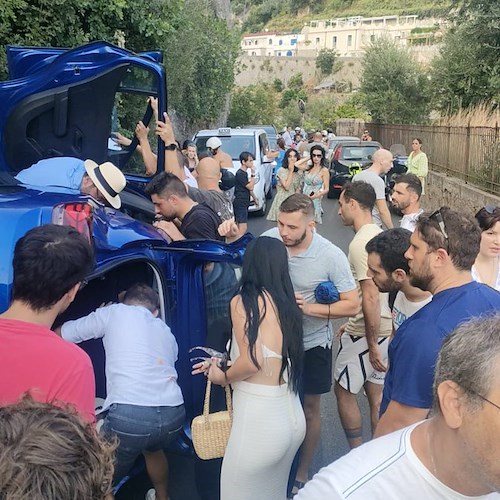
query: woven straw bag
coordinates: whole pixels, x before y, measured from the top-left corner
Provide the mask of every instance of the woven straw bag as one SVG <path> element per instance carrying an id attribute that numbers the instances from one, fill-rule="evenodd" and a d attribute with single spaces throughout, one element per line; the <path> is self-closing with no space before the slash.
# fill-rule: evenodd
<path id="1" fill-rule="evenodd" d="M 225 388 L 226 396 L 227 410 L 213 413 L 209 413 L 209 409 L 211 388 L 211 382 L 207 380 L 206 392 L 204 402 L 203 414 L 194 418 L 191 427 L 193 445 L 196 453 L 201 459 L 206 460 L 223 457 L 225 452 L 231 429 L 232 421 L 232 403 L 230 390 L 228 384 Z"/>

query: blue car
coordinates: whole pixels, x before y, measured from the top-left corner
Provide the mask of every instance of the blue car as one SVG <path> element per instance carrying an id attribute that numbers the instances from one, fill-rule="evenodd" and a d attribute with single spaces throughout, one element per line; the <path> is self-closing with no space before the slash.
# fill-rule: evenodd
<path id="1" fill-rule="evenodd" d="M 159 292 L 161 300 L 161 316 L 170 326 L 179 346 L 178 374 L 185 401 L 187 417 L 184 434 L 177 442 L 177 447 L 189 453 L 191 449 L 189 425 L 193 417 L 201 413 L 206 378 L 191 376 L 190 347 L 208 345 L 223 350 L 231 331 L 228 304 L 236 286 L 245 246 L 249 236 L 230 245 L 214 241 L 196 241 L 166 242 L 151 225 L 154 215 L 152 203 L 141 191 L 149 179 L 145 176 L 138 161 L 134 164 L 136 140 L 127 149 L 116 145 L 113 133 L 126 133 L 141 118 L 147 126 L 152 115 L 146 98 L 151 95 L 158 97 L 160 112 L 166 109 L 166 77 L 159 53 L 136 54 L 103 42 L 96 42 L 71 50 L 8 47 L 8 60 L 11 79 L 0 83 L 0 222 L 2 230 L 0 249 L 0 313 L 7 308 L 12 282 L 12 259 L 15 242 L 33 227 L 50 223 L 71 225 L 87 236 L 95 251 L 96 265 L 88 281 L 58 323 L 86 315 L 104 302 L 117 301 L 119 292 L 138 281 L 146 282 Z M 126 174 L 128 185 L 122 196 L 122 208 L 118 210 L 107 207 L 92 198 L 63 188 L 22 185 L 13 177 L 16 173 L 43 158 L 52 156 L 73 156 L 83 159 L 90 158 L 98 162 L 113 161 Z M 105 397 L 104 352 L 100 339 L 81 344 L 93 361 L 96 377 L 97 397 Z M 159 171 L 163 170 L 164 159 L 162 143 L 158 147 Z"/>

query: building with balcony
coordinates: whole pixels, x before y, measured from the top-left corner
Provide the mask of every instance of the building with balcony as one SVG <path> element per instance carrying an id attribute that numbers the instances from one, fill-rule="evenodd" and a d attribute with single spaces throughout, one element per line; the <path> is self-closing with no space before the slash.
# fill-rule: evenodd
<path id="1" fill-rule="evenodd" d="M 241 43 L 241 48 L 244 54 L 248 56 L 263 56 L 288 57 L 297 56 L 297 47 L 301 36 L 300 34 L 269 32 L 263 32 L 259 33 L 254 33 L 243 36 Z"/>
<path id="2" fill-rule="evenodd" d="M 361 17 L 351 17 L 326 20 L 317 20 L 308 22 L 299 33 L 260 32 L 244 35 L 241 42 L 241 48 L 245 56 L 261 56 L 290 57 L 301 56 L 314 58 L 321 49 L 334 49 L 342 57 L 357 57 L 362 55 L 368 45 L 378 37 L 387 36 L 404 46 L 419 45 L 430 45 L 436 41 L 436 34 L 439 30 L 440 20 L 432 18 L 419 19 L 415 14 L 405 16 L 389 16 L 365 18 Z"/>

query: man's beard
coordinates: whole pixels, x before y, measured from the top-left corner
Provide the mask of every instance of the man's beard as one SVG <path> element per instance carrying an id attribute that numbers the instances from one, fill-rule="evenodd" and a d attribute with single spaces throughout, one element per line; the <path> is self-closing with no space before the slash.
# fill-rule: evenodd
<path id="1" fill-rule="evenodd" d="M 408 202 L 401 202 L 397 203 L 393 201 L 393 206 L 398 209 L 402 211 L 409 207 L 410 205 L 410 203 Z"/>
<path id="2" fill-rule="evenodd" d="M 283 242 L 284 243 L 286 247 L 294 247 L 300 245 L 305 239 L 307 234 L 307 230 L 305 230 L 301 237 L 298 239 L 294 240 L 289 243 Z"/>
<path id="3" fill-rule="evenodd" d="M 417 276 L 413 275 L 410 269 L 410 283 L 411 285 L 420 289 L 424 291 L 430 291 L 430 285 L 433 279 L 433 277 L 427 270 L 427 273 Z"/>
<path id="4" fill-rule="evenodd" d="M 390 279 L 383 283 L 382 283 L 380 287 L 376 285 L 380 292 L 383 293 L 387 293 L 396 292 L 400 290 L 401 288 L 401 284 L 392 279 Z"/>

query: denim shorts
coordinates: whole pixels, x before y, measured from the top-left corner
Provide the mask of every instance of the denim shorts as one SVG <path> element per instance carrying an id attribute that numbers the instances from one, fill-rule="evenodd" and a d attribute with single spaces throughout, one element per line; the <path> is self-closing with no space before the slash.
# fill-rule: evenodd
<path id="1" fill-rule="evenodd" d="M 138 456 L 144 451 L 154 452 L 165 448 L 181 430 L 185 419 L 185 412 L 184 405 L 173 407 L 166 406 L 156 407 L 151 407 L 114 403 L 108 409 L 101 431 L 108 437 L 118 437 L 119 443 L 116 454 L 114 481 L 115 484 L 129 472 Z"/>

